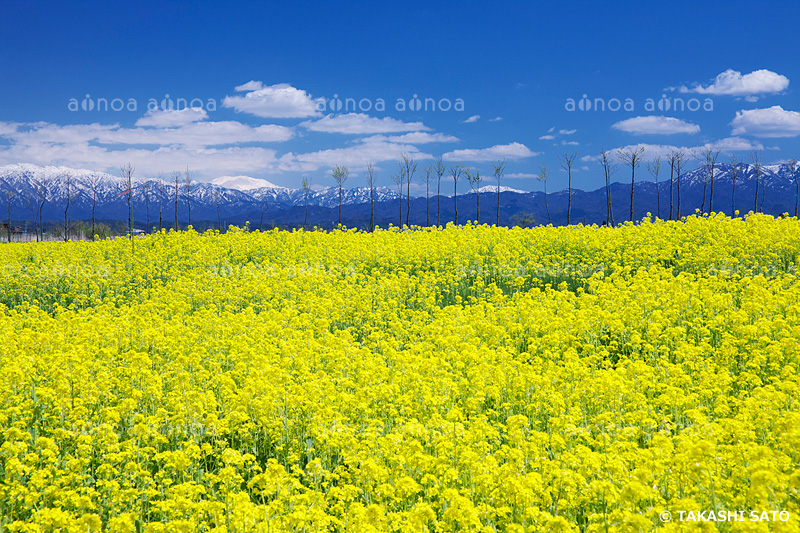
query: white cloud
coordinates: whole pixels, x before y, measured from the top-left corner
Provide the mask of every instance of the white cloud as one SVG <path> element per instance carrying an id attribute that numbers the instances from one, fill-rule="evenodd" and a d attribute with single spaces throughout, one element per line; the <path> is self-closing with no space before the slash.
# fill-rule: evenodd
<path id="1" fill-rule="evenodd" d="M 561 129 L 560 131 L 559 129 L 559 134 L 564 135 L 570 135 L 574 134 L 577 130 L 575 129 L 569 130 L 565 129 Z"/>
<path id="2" fill-rule="evenodd" d="M 709 148 L 727 153 L 742 151 L 763 150 L 764 146 L 760 143 L 751 141 L 740 137 L 730 137 L 698 145 L 686 147 L 686 146 L 681 147 L 673 145 L 650 144 L 642 143 L 615 148 L 608 151 L 610 157 L 618 159 L 621 152 L 625 150 L 640 148 L 644 148 L 643 157 L 644 160 L 650 160 L 658 155 L 665 159 L 672 152 L 678 150 L 682 151 L 686 157 L 692 157 L 693 154 Z M 579 159 L 583 162 L 597 162 L 599 154 L 583 156 Z"/>
<path id="3" fill-rule="evenodd" d="M 504 145 L 496 145 L 488 148 L 480 149 L 467 149 L 457 150 L 443 154 L 442 159 L 449 161 L 489 161 L 503 159 L 513 160 L 535 156 L 537 153 L 533 152 L 524 145 L 520 143 L 515 142 Z"/>
<path id="4" fill-rule="evenodd" d="M 773 106 L 769 108 L 746 110 L 741 110 L 737 112 L 735 117 L 731 123 L 733 127 L 732 135 L 751 135 L 761 137 L 792 137 L 800 135 L 800 113 L 793 111 L 784 110 L 781 106 Z"/>
<path id="5" fill-rule="evenodd" d="M 264 87 L 263 82 L 259 81 L 252 80 L 246 83 L 235 87 L 235 91 L 240 92 L 246 92 L 259 90 Z"/>
<path id="6" fill-rule="evenodd" d="M 497 116 L 497 117 L 490 119 L 489 118 L 489 122 L 495 122 L 502 121 L 503 119 L 503 117 Z"/>
<path id="7" fill-rule="evenodd" d="M 576 146 L 580 144 L 579 142 L 575 141 L 570 141 L 562 140 L 561 143 L 561 145 L 568 146 Z"/>
<path id="8" fill-rule="evenodd" d="M 251 142 L 281 142 L 290 139 L 294 134 L 292 129 L 284 126 L 268 125 L 253 127 L 234 121 L 192 123 L 174 128 L 123 128 L 117 125 L 84 124 L 63 126 L 47 123 L 35 123 L 0 135 L 18 144 L 34 145 L 44 143 L 66 144 L 81 143 L 95 143 L 105 145 L 121 144 L 134 145 L 182 145 L 194 147 L 202 147 Z"/>
<path id="9" fill-rule="evenodd" d="M 431 155 L 420 152 L 416 147 L 412 145 L 389 142 L 367 142 L 344 148 L 330 149 L 301 154 L 288 153 L 281 157 L 278 166 L 279 170 L 294 171 L 303 171 L 310 172 L 322 168 L 343 165 L 354 169 L 363 168 L 368 160 L 377 163 L 384 161 L 398 161 L 404 153 L 417 160 L 433 159 Z"/>
<path id="10" fill-rule="evenodd" d="M 316 108 L 318 100 L 313 99 L 307 92 L 287 84 L 278 84 L 270 86 L 263 86 L 262 82 L 251 81 L 236 88 L 239 92 L 248 91 L 244 96 L 225 96 L 222 105 L 242 112 L 265 118 L 304 118 L 318 115 Z"/>
<path id="11" fill-rule="evenodd" d="M 205 109 L 199 108 L 187 108 L 179 110 L 151 110 L 146 113 L 145 116 L 138 119 L 134 125 L 144 127 L 161 127 L 182 126 L 207 119 L 208 115 Z"/>
<path id="12" fill-rule="evenodd" d="M 530 173 L 511 173 L 503 175 L 503 178 L 514 179 L 521 179 L 536 178 L 539 176 L 538 175 Z"/>
<path id="13" fill-rule="evenodd" d="M 687 134 L 692 134 L 700 132 L 700 126 L 673 117 L 657 116 L 639 116 L 620 121 L 612 125 L 612 128 L 629 133 L 642 134 L 661 134 L 665 135 L 682 133 Z"/>
<path id="14" fill-rule="evenodd" d="M 473 123 L 479 120 L 480 119 L 480 115 L 473 115 L 463 121 L 465 123 Z"/>
<path id="15" fill-rule="evenodd" d="M 717 95 L 748 96 L 776 93 L 783 91 L 788 87 L 790 81 L 787 77 L 765 69 L 760 69 L 744 75 L 732 69 L 728 69 L 716 76 L 714 82 L 704 87 L 699 84 L 695 84 L 691 87 L 681 86 L 679 92 Z"/>
<path id="16" fill-rule="evenodd" d="M 553 140 L 555 139 L 555 135 L 544 135 L 539 137 L 539 140 Z"/>
<path id="17" fill-rule="evenodd" d="M 441 133 L 412 132 L 406 134 L 393 136 L 375 135 L 361 139 L 360 142 L 387 142 L 417 144 L 438 143 L 444 143 L 459 142 L 459 138 Z"/>
<path id="18" fill-rule="evenodd" d="M 407 123 L 390 117 L 378 118 L 359 113 L 350 113 L 342 115 L 328 115 L 321 119 L 314 121 L 305 121 L 299 125 L 311 131 L 331 133 L 356 134 L 368 134 L 395 133 L 426 130 L 430 129 L 420 122 Z"/>

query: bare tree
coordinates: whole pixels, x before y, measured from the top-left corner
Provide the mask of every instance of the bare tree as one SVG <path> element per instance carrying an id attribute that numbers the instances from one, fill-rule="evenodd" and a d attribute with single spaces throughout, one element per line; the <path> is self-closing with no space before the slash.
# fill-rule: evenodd
<path id="1" fill-rule="evenodd" d="M 548 218 L 548 224 L 552 224 L 551 218 L 547 201 L 547 192 L 548 170 L 546 165 L 539 165 L 539 172 L 537 177 L 538 181 L 542 182 L 544 187 L 544 202 Z"/>
<path id="2" fill-rule="evenodd" d="M 602 151 L 600 155 L 600 162 L 603 167 L 605 180 L 605 184 L 607 204 L 607 216 L 606 221 L 610 226 L 614 226 L 612 203 L 610 191 L 611 183 L 611 179 L 616 170 L 616 164 L 611 162 L 608 151 Z"/>
<path id="3" fill-rule="evenodd" d="M 304 223 L 304 227 L 307 227 L 308 223 L 308 202 L 310 191 L 310 186 L 311 182 L 308 177 L 304 176 L 302 179 L 302 186 L 304 198 L 305 212 Z"/>
<path id="4" fill-rule="evenodd" d="M 157 185 L 159 204 L 159 232 L 163 231 L 163 205 L 165 184 L 164 182 L 163 175 L 159 174 L 158 178 Z"/>
<path id="5" fill-rule="evenodd" d="M 375 227 L 374 220 L 374 197 L 376 182 L 376 174 L 374 165 L 371 161 L 367 163 L 365 178 L 370 194 L 370 231 L 373 232 Z"/>
<path id="6" fill-rule="evenodd" d="M 440 205 L 441 201 L 441 180 L 446 171 L 446 167 L 440 156 L 437 160 L 435 164 L 435 170 L 437 177 L 437 227 L 440 226 L 440 217 L 441 209 Z"/>
<path id="7" fill-rule="evenodd" d="M 496 225 L 499 226 L 500 206 L 500 181 L 504 173 L 505 168 L 506 164 L 506 159 L 493 163 L 494 175 L 496 179 L 497 185 L 496 194 L 497 192 L 497 208 Z"/>
<path id="8" fill-rule="evenodd" d="M 720 151 L 718 150 L 714 150 L 710 147 L 706 147 L 694 155 L 703 165 L 705 172 L 705 177 L 703 189 L 703 198 L 701 206 L 701 212 L 705 214 L 706 188 L 710 182 L 709 213 L 713 212 L 714 173 Z"/>
<path id="9" fill-rule="evenodd" d="M 758 201 L 759 187 L 761 179 L 762 170 L 761 153 L 754 151 L 751 157 L 754 172 L 755 176 L 755 189 L 754 208 L 754 212 L 758 214 Z"/>
<path id="10" fill-rule="evenodd" d="M 69 230 L 69 216 L 71 203 L 72 199 L 71 182 L 71 176 L 69 172 L 65 174 L 66 203 L 64 213 L 64 242 L 68 242 Z"/>
<path id="11" fill-rule="evenodd" d="M 191 194 L 192 178 L 190 169 L 187 167 L 184 173 L 184 182 L 186 193 L 187 208 L 188 226 L 191 226 Z"/>
<path id="12" fill-rule="evenodd" d="M 149 215 L 149 189 L 151 184 L 150 181 L 145 178 L 141 183 L 141 192 L 145 205 L 146 211 L 146 215 L 145 234 L 149 233 L 149 227 L 150 222 Z"/>
<path id="13" fill-rule="evenodd" d="M 339 220 L 338 222 L 341 226 L 341 218 L 343 195 L 343 185 L 347 179 L 349 175 L 349 170 L 347 167 L 335 166 L 332 172 L 332 175 L 337 184 L 338 189 L 339 193 Z"/>
<path id="14" fill-rule="evenodd" d="M 457 163 L 451 166 L 450 170 L 454 183 L 454 210 L 455 212 L 454 219 L 456 226 L 458 223 L 457 197 L 457 183 L 459 178 L 463 172 L 463 167 L 461 163 Z"/>
<path id="15" fill-rule="evenodd" d="M 417 169 L 417 164 L 413 159 L 409 157 L 407 153 L 403 153 L 401 165 L 404 167 L 407 191 L 406 196 L 406 225 L 409 226 L 410 204 L 410 185 L 415 173 Z"/>
<path id="16" fill-rule="evenodd" d="M 677 153 L 675 161 L 675 165 L 677 185 L 677 219 L 681 219 L 681 192 L 682 170 L 684 164 L 686 160 L 684 152 L 679 150 Z"/>
<path id="17" fill-rule="evenodd" d="M 265 198 L 263 201 L 264 202 L 261 208 L 260 214 L 259 227 L 259 231 L 263 231 L 263 222 L 264 216 L 266 212 L 268 209 L 268 204 Z M 218 217 L 219 219 L 219 215 L 218 213 Z"/>
<path id="18" fill-rule="evenodd" d="M 179 199 L 179 186 L 181 178 L 181 173 L 177 171 L 173 173 L 174 182 L 175 200 L 175 227 L 175 231 L 179 231 L 178 207 Z"/>
<path id="19" fill-rule="evenodd" d="M 657 194 L 657 216 L 660 220 L 660 191 L 659 184 L 658 180 L 661 168 L 661 156 L 655 156 L 653 161 L 647 163 L 647 168 L 650 173 L 654 178 L 655 185 Z"/>
<path id="20" fill-rule="evenodd" d="M 402 208 L 403 190 L 403 186 L 405 181 L 405 177 L 404 170 L 400 168 L 397 174 L 391 177 L 393 181 L 398 188 L 399 196 L 399 226 L 401 229 L 403 225 L 402 220 Z"/>
<path id="21" fill-rule="evenodd" d="M 430 184 L 433 178 L 434 172 L 434 167 L 430 165 L 423 168 L 424 174 L 424 179 L 426 186 L 426 227 L 430 227 L 430 208 L 429 204 Z"/>
<path id="22" fill-rule="evenodd" d="M 120 168 L 121 176 L 126 187 L 125 193 L 128 205 L 128 236 L 132 241 L 133 231 L 133 208 L 132 203 L 133 181 L 132 183 L 135 167 L 129 162 Z"/>
<path id="23" fill-rule="evenodd" d="M 634 222 L 634 196 L 635 176 L 635 172 L 641 163 L 641 158 L 644 151 L 644 147 L 639 147 L 635 148 L 630 148 L 620 151 L 619 156 L 620 160 L 631 167 L 632 174 L 631 175 L 630 211 L 630 221 Z"/>
<path id="24" fill-rule="evenodd" d="M 732 202 L 731 217 L 736 217 L 735 200 L 735 195 L 737 180 L 742 174 L 741 161 L 734 156 L 730 160 L 730 175 L 732 183 Z"/>
<path id="25" fill-rule="evenodd" d="M 473 173 L 471 169 L 467 168 L 464 173 L 476 197 L 476 224 L 480 224 L 480 206 L 479 202 L 480 198 L 480 185 L 482 178 L 480 174 L 480 170 L 476 169 Z"/>
<path id="26" fill-rule="evenodd" d="M 560 163 L 563 169 L 567 171 L 568 175 L 568 200 L 567 221 L 567 225 L 570 225 L 571 221 L 571 200 L 572 194 L 571 179 L 571 175 L 574 162 L 577 156 L 577 153 L 573 153 L 571 154 L 563 154 L 560 158 Z"/>
<path id="27" fill-rule="evenodd" d="M 669 206 L 669 220 L 673 220 L 673 207 L 674 195 L 675 171 L 678 165 L 677 164 L 679 160 L 683 161 L 684 153 L 680 150 L 674 150 L 668 155 L 670 167 L 670 178 L 669 193 L 670 197 Z"/>
<path id="28" fill-rule="evenodd" d="M 42 177 L 32 179 L 32 185 L 33 185 L 36 197 L 36 212 L 34 218 L 34 228 L 37 233 L 37 241 L 43 240 L 44 236 L 43 213 L 43 207 L 50 197 L 51 189 L 51 185 L 48 179 Z"/>
<path id="29" fill-rule="evenodd" d="M 91 226 L 92 240 L 95 240 L 96 212 L 96 207 L 98 192 L 101 181 L 100 175 L 93 173 L 89 176 L 88 182 L 92 195 L 92 221 Z"/>
<path id="30" fill-rule="evenodd" d="M 796 186 L 795 205 L 794 216 L 797 217 L 798 215 L 798 202 L 800 199 L 800 182 L 798 182 L 798 164 L 796 159 L 790 159 L 787 164 L 791 176 Z"/>

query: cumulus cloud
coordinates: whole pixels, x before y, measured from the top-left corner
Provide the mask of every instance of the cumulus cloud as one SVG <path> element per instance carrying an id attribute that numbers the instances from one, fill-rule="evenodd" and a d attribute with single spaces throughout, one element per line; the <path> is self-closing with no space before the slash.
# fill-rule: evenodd
<path id="1" fill-rule="evenodd" d="M 748 96 L 777 93 L 786 89 L 789 84 L 789 78 L 766 69 L 762 69 L 743 75 L 738 71 L 729 69 L 716 76 L 713 82 L 705 86 L 695 83 L 692 87 L 680 86 L 679 91 L 685 93 L 693 93 L 715 95 Z"/>
<path id="2" fill-rule="evenodd" d="M 761 137 L 792 137 L 800 135 L 800 113 L 793 111 L 785 110 L 780 106 L 775 105 L 769 108 L 746 110 L 741 110 L 737 112 L 735 117 L 731 123 L 733 127 L 732 135 L 751 135 Z"/>
<path id="3" fill-rule="evenodd" d="M 496 145 L 488 148 L 478 149 L 465 149 L 453 151 L 443 154 L 442 159 L 449 161 L 470 161 L 474 162 L 487 161 L 506 159 L 510 160 L 531 157 L 538 154 L 533 152 L 523 144 L 515 142 L 504 145 Z"/>
<path id="4" fill-rule="evenodd" d="M 682 133 L 687 134 L 694 134 L 700 131 L 700 126 L 673 117 L 657 116 L 639 116 L 620 121 L 612 125 L 612 128 L 629 133 L 642 134 L 663 134 L 665 135 Z"/>
<path id="5" fill-rule="evenodd" d="M 71 144 L 78 143 L 94 143 L 104 145 L 182 145 L 196 147 L 201 147 L 254 142 L 281 142 L 290 139 L 294 134 L 292 129 L 284 126 L 268 125 L 253 127 L 234 121 L 208 122 L 190 123 L 183 126 L 171 128 L 123 128 L 118 125 L 85 124 L 64 126 L 48 123 L 37 123 L 27 125 L 23 128 L 18 127 L 13 131 L 1 135 L 14 143 L 31 145 L 45 143 Z"/>
<path id="6" fill-rule="evenodd" d="M 360 113 L 350 113 L 341 115 L 328 115 L 321 119 L 314 121 L 306 121 L 299 124 L 310 131 L 332 133 L 355 134 L 371 134 L 408 132 L 430 130 L 423 123 L 419 122 L 408 123 L 388 117 L 379 118 Z"/>
<path id="7" fill-rule="evenodd" d="M 314 152 L 300 154 L 288 153 L 280 158 L 278 166 L 279 170 L 309 172 L 328 167 L 343 165 L 355 169 L 363 168 L 367 161 L 378 163 L 385 161 L 398 161 L 404 152 L 416 160 L 424 160 L 434 158 L 429 154 L 420 152 L 418 148 L 412 145 L 399 143 L 379 142 L 360 143 L 351 147 L 321 150 Z"/>
<path id="8" fill-rule="evenodd" d="M 145 116 L 138 119 L 134 125 L 144 127 L 163 127 L 182 126 L 207 119 L 208 115 L 205 109 L 199 108 L 187 108 L 179 110 L 151 110 L 146 113 Z"/>
<path id="9" fill-rule="evenodd" d="M 238 92 L 245 92 L 244 96 L 226 96 L 221 104 L 225 107 L 232 108 L 239 112 L 243 112 L 264 118 L 305 118 L 319 115 L 316 108 L 319 99 L 315 100 L 305 91 L 294 87 L 288 84 L 280 84 L 265 86 L 260 82 L 251 81 L 236 88 Z"/>
<path id="10" fill-rule="evenodd" d="M 465 123 L 472 123 L 476 122 L 480 119 L 480 115 L 473 115 L 462 121 Z"/>
<path id="11" fill-rule="evenodd" d="M 643 143 L 615 148 L 607 151 L 611 158 L 619 160 L 620 153 L 627 150 L 639 148 L 644 148 L 643 157 L 646 161 L 658 156 L 665 158 L 672 152 L 677 150 L 682 151 L 687 157 L 706 149 L 718 150 L 728 153 L 739 151 L 763 150 L 764 146 L 760 143 L 751 141 L 747 139 L 739 137 L 728 137 L 699 145 L 691 146 L 680 146 L 661 144 L 651 144 Z M 582 162 L 597 162 L 599 158 L 599 154 L 587 155 L 580 158 Z"/>
<path id="12" fill-rule="evenodd" d="M 361 142 L 390 142 L 416 144 L 439 143 L 446 143 L 459 142 L 459 138 L 441 133 L 412 132 L 406 134 L 393 136 L 375 135 L 361 139 Z"/>

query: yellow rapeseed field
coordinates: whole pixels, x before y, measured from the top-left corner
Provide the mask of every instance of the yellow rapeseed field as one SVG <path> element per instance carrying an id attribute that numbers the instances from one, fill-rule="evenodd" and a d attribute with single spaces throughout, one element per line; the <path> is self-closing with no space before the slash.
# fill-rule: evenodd
<path id="1" fill-rule="evenodd" d="M 800 252 L 800 221 L 759 215 L 734 219 L 718 215 L 604 228 L 578 226 L 523 229 L 474 226 L 357 231 L 165 232 L 130 240 L 0 245 L 0 532 L 324 531 L 477 532 L 800 531 L 800 288 L 796 269 Z M 746 520 L 690 520 L 698 514 L 741 512 Z M 751 513 L 782 511 L 787 519 L 751 520 Z"/>

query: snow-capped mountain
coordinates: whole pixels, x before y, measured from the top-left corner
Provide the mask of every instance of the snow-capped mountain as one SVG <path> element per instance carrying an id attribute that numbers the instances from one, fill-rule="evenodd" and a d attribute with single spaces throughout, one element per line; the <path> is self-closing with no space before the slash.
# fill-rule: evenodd
<path id="1" fill-rule="evenodd" d="M 0 202 L 4 216 L 9 201 L 12 220 L 21 222 L 36 220 L 63 221 L 68 204 L 70 220 L 90 220 L 93 212 L 98 220 L 127 221 L 129 193 L 133 201 L 134 221 L 140 227 L 157 225 L 172 226 L 176 216 L 182 226 L 189 220 L 203 227 L 250 222 L 259 227 L 264 223 L 296 228 L 304 224 L 331 227 L 338 223 L 339 190 L 334 187 L 304 190 L 277 186 L 267 181 L 247 176 L 225 176 L 209 182 L 187 182 L 180 176 L 163 179 L 136 179 L 129 188 L 126 180 L 105 173 L 69 168 L 17 164 L 0 167 Z M 735 169 L 727 164 L 718 164 L 714 170 L 713 199 L 709 172 L 703 166 L 684 173 L 673 181 L 671 203 L 669 169 L 663 169 L 657 186 L 648 172 L 636 172 L 634 218 L 640 221 L 648 212 L 666 218 L 693 214 L 696 209 L 745 213 L 756 210 L 775 215 L 787 212 L 792 215 L 800 205 L 800 188 L 788 165 L 762 165 L 758 173 L 754 165 L 744 164 Z M 589 191 L 573 189 L 571 197 L 566 190 L 550 192 L 545 199 L 544 192 L 526 192 L 501 185 L 499 223 L 509 225 L 521 220 L 558 224 L 566 224 L 568 208 L 572 223 L 604 223 L 608 215 L 605 187 Z M 398 191 L 384 187 L 374 189 L 375 223 L 383 227 L 405 223 L 406 216 L 412 224 L 444 224 L 455 219 L 456 206 L 460 223 L 478 217 L 478 203 L 471 187 L 460 188 L 458 198 L 431 193 L 429 200 L 424 197 L 411 198 L 407 206 L 400 207 Z M 351 227 L 366 227 L 371 219 L 370 190 L 364 187 L 341 190 L 342 222 Z M 613 181 L 610 192 L 614 221 L 618 223 L 630 218 L 630 184 Z M 498 215 L 495 202 L 480 202 L 481 221 L 494 221 Z M 495 198 L 496 185 L 480 187 L 480 194 Z"/>

